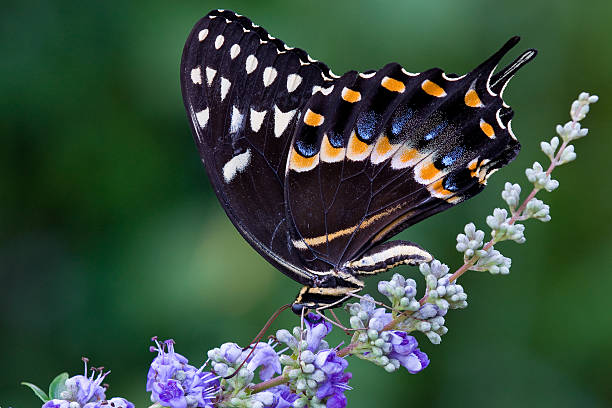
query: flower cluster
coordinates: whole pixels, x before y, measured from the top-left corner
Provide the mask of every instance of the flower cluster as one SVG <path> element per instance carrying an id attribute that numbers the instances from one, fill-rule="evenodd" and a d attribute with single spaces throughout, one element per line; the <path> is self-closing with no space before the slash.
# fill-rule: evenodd
<path id="1" fill-rule="evenodd" d="M 532 219 L 536 219 L 543 222 L 551 221 L 550 206 L 535 197 L 540 190 L 553 191 L 559 187 L 559 182 L 551 178 L 551 173 L 556 167 L 572 161 L 576 158 L 574 146 L 569 143 L 587 135 L 588 129 L 581 127 L 580 121 L 585 118 L 590 109 L 590 104 L 599 101 L 597 96 L 582 92 L 572 104 L 570 111 L 571 120 L 564 125 L 557 125 L 556 130 L 558 136 L 553 137 L 549 142 L 540 142 L 541 150 L 550 159 L 550 164 L 546 170 L 539 162 L 534 162 L 531 168 L 526 168 L 525 173 L 528 181 L 533 185 L 533 189 L 520 206 L 521 186 L 507 182 L 501 194 L 502 198 L 508 206 L 509 210 L 497 208 L 486 219 L 486 223 L 491 229 L 491 240 L 484 245 L 484 231 L 477 230 L 473 223 L 465 225 L 465 234 L 458 234 L 456 249 L 463 254 L 465 263 L 463 267 L 453 277 L 453 281 L 467 270 L 488 271 L 493 274 L 508 274 L 511 266 L 511 260 L 501 254 L 498 250 L 494 249 L 494 245 L 500 242 L 510 240 L 520 243 L 524 243 L 526 239 L 524 234 L 525 226 L 517 222 Z"/>
<path id="2" fill-rule="evenodd" d="M 204 372 L 202 367 L 198 369 L 188 364 L 188 360 L 183 356 L 175 352 L 173 339 L 160 343 L 155 336 L 153 340 L 157 346 L 153 346 L 149 349 L 158 354 L 151 364 L 147 377 L 146 390 L 151 392 L 151 401 L 165 407 L 178 408 L 213 407 L 213 401 L 216 397 L 219 384 L 215 375 L 209 372 Z"/>
<path id="3" fill-rule="evenodd" d="M 377 309 L 373 298 L 367 295 L 362 298 L 360 302 L 349 305 L 350 321 L 352 328 L 359 330 L 354 336 L 353 343 L 355 347 L 351 350 L 351 354 L 382 367 L 388 372 L 392 372 L 402 367 L 406 368 L 410 373 L 415 374 L 426 368 L 429 363 L 427 355 L 418 349 L 418 341 L 407 333 L 416 330 L 431 331 L 432 325 L 424 319 L 421 321 L 417 318 L 409 317 L 402 322 L 403 325 L 400 330 L 384 330 L 394 319 L 394 313 L 387 313 L 383 307 Z M 397 302 L 397 298 L 412 297 L 416 294 L 416 285 L 412 279 L 407 280 L 397 273 L 391 281 L 382 283 L 379 287 L 379 291 Z M 423 309 L 419 307 L 411 316 L 415 316 Z M 403 287 L 404 295 L 400 294 Z M 418 322 L 414 326 L 412 322 Z"/>
<path id="4" fill-rule="evenodd" d="M 85 368 L 84 375 L 77 375 L 70 378 L 66 372 L 59 375 L 50 383 L 48 395 L 38 387 L 30 383 L 21 383 L 32 389 L 37 396 L 44 402 L 41 408 L 104 408 L 108 407 L 119 408 L 134 408 L 134 404 L 124 398 L 116 397 L 110 399 L 106 399 L 106 388 L 101 383 L 111 371 L 104 372 L 103 367 L 97 368 L 91 368 L 91 374 L 88 378 L 87 358 L 83 358 Z"/>

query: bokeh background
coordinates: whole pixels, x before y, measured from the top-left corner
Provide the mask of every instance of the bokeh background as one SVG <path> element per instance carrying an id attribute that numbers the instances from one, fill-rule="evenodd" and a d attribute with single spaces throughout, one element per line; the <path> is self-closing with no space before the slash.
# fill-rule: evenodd
<path id="1" fill-rule="evenodd" d="M 554 135 L 554 125 L 567 121 L 569 105 L 582 89 L 601 96 L 585 123 L 593 131 L 577 144 L 578 160 L 554 173 L 561 183 L 559 191 L 541 197 L 551 205 L 552 222 L 528 224 L 526 245 L 508 244 L 499 248 L 514 260 L 510 277 L 471 273 L 461 281 L 469 294 L 469 309 L 448 314 L 449 332 L 439 347 L 419 339 L 433 363 L 417 377 L 404 372 L 389 374 L 358 359 L 351 364 L 353 391 L 348 393 L 350 407 L 417 405 L 423 407 L 611 407 L 612 319 L 611 314 L 612 260 L 610 155 L 612 151 L 611 38 L 612 1 L 594 0 L 585 5 L 576 1 L 333 1 L 177 1 L 92 2 L 35 0 L 28 2 L 2 2 L 0 18 L 0 406 L 20 408 L 41 406 L 20 380 L 46 386 L 59 371 L 82 372 L 81 355 L 112 370 L 108 396 L 124 396 L 142 407 L 148 405 L 144 385 L 151 354 L 148 350 L 150 336 L 174 337 L 178 350 L 197 365 L 209 349 L 229 340 L 246 345 L 278 306 L 292 300 L 299 286 L 269 266 L 236 232 L 216 200 L 194 147 L 180 95 L 178 68 L 183 44 L 193 24 L 212 8 L 230 8 L 250 17 L 272 34 L 328 63 L 336 73 L 377 68 L 393 60 L 416 72 L 438 65 L 448 72 L 467 73 L 516 33 L 524 38 L 510 58 L 529 46 L 540 50 L 538 57 L 515 78 L 504 95 L 516 112 L 513 127 L 524 147 L 516 161 L 491 179 L 489 188 L 473 200 L 402 232 L 401 238 L 417 241 L 453 267 L 461 262 L 454 248 L 456 234 L 472 219 L 483 229 L 485 216 L 502 203 L 499 194 L 505 180 L 524 182 L 523 170 L 535 160 L 546 162 L 538 143 Z M 286 312 L 273 327 L 292 327 L 298 320 Z M 349 340 L 335 332 L 332 343 Z M 416 269 L 399 269 L 417 277 Z"/>

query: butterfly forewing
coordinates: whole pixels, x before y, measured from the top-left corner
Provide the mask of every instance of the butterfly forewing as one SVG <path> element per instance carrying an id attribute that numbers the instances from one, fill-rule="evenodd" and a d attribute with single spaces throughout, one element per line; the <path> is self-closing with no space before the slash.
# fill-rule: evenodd
<path id="1" fill-rule="evenodd" d="M 311 282 L 301 266 L 301 259 L 290 244 L 284 194 L 285 163 L 293 131 L 303 106 L 312 94 L 313 87 L 323 85 L 331 80 L 328 68 L 322 63 L 310 60 L 303 50 L 291 49 L 245 18 L 228 11 L 213 11 L 197 23 L 186 43 L 181 64 L 181 81 L 185 106 L 189 115 L 196 143 L 218 198 L 235 226 L 254 248 L 281 270 L 293 278 L 304 283 Z"/>

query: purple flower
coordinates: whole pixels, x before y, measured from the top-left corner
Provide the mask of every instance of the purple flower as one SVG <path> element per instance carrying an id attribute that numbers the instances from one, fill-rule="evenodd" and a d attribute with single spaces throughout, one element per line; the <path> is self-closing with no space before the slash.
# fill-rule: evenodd
<path id="1" fill-rule="evenodd" d="M 186 378 L 181 382 L 185 391 L 187 401 L 189 406 L 202 407 L 213 407 L 212 399 L 214 400 L 219 390 L 220 383 L 212 373 L 199 370 L 186 372 Z"/>
<path id="2" fill-rule="evenodd" d="M 135 408 L 134 404 L 121 397 L 115 397 L 108 400 L 107 399 L 108 406 L 112 408 Z"/>
<path id="3" fill-rule="evenodd" d="M 173 379 L 160 382 L 154 382 L 152 386 L 152 399 L 167 407 L 176 408 L 187 408 L 187 403 L 184 391 L 182 387 L 178 381 Z"/>
<path id="4" fill-rule="evenodd" d="M 220 350 L 222 354 L 224 360 L 231 364 L 235 363 L 239 360 L 243 353 L 243 349 L 234 343 L 225 343 L 220 346 Z"/>
<path id="5" fill-rule="evenodd" d="M 326 376 L 325 381 L 320 384 L 317 390 L 316 397 L 322 400 L 327 397 L 326 404 L 327 408 L 344 408 L 346 405 L 346 399 L 343 392 L 352 388 L 347 384 L 353 374 L 344 372 L 348 365 L 346 360 L 337 356 L 335 350 L 323 350 L 316 354 L 314 363 L 315 367 L 322 370 Z"/>
<path id="6" fill-rule="evenodd" d="M 103 401 L 91 402 L 83 406 L 83 408 L 134 408 L 134 404 L 130 402 L 123 398 L 117 397 L 111 398 L 113 399 Z"/>
<path id="7" fill-rule="evenodd" d="M 392 348 L 389 358 L 395 359 L 399 361 L 400 365 L 404 366 L 410 373 L 415 374 L 421 371 L 429 365 L 429 360 L 426 354 L 418 349 L 418 343 L 416 339 L 405 332 L 399 331 L 389 331 Z"/>
<path id="8" fill-rule="evenodd" d="M 81 407 L 88 403 L 102 401 L 106 399 L 105 394 L 105 388 L 101 386 L 103 380 L 111 371 L 103 372 L 103 368 L 93 369 L 90 378 L 87 377 L 87 373 L 88 369 L 87 365 L 88 359 L 83 357 L 84 367 L 84 375 L 77 375 L 70 378 L 65 381 L 66 393 L 66 400 L 77 402 Z M 96 377 L 96 372 L 98 373 Z"/>
<path id="9" fill-rule="evenodd" d="M 69 408 L 70 401 L 63 400 L 59 399 L 53 399 L 46 402 L 42 405 L 42 408 Z"/>
<path id="10" fill-rule="evenodd" d="M 153 361 L 148 372 L 147 376 L 146 391 L 152 391 L 153 387 L 153 383 L 157 381 L 164 382 L 172 378 L 177 370 L 186 368 L 188 361 L 184 356 L 174 352 L 174 341 L 171 339 L 161 343 L 157 340 L 157 336 L 151 339 L 156 343 L 157 347 L 151 347 L 150 351 L 159 353 L 158 355 Z"/>
<path id="11" fill-rule="evenodd" d="M 280 375 L 281 371 L 281 366 L 279 358 L 275 350 L 267 343 L 258 343 L 255 347 L 255 349 L 251 358 L 247 365 L 247 369 L 252 372 L 260 366 L 263 366 L 259 373 L 261 380 L 265 381 L 272 378 L 275 373 Z"/>
<path id="12" fill-rule="evenodd" d="M 219 389 L 219 382 L 212 373 L 202 371 L 204 367 L 197 369 L 188 363 L 187 359 L 174 351 L 174 343 L 171 339 L 160 344 L 154 336 L 157 348 L 152 347 L 150 351 L 157 351 L 158 355 L 153 361 L 148 373 L 146 390 L 152 392 L 151 399 L 167 407 L 176 408 L 213 407 L 213 402 Z M 238 358 L 242 351 L 238 348 L 239 354 L 235 357 L 235 347 L 227 346 L 225 352 L 228 356 Z M 134 408 L 128 406 L 124 408 Z"/>
<path id="13" fill-rule="evenodd" d="M 308 346 L 309 351 L 316 352 L 319 347 L 322 340 L 326 335 L 330 333 L 332 329 L 332 324 L 324 320 L 321 316 L 313 313 L 309 313 L 304 320 L 306 324 L 307 328 L 306 333 L 306 339 Z"/>
<path id="14" fill-rule="evenodd" d="M 292 390 L 286 385 L 279 385 L 279 386 L 271 388 L 268 390 L 274 394 L 274 402 L 271 406 L 271 408 L 289 408 L 293 406 L 292 404 L 300 397 L 290 391 Z"/>

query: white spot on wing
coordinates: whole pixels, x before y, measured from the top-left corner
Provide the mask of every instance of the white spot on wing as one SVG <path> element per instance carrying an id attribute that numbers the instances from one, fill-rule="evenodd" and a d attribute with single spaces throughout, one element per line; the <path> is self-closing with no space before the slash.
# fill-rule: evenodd
<path id="1" fill-rule="evenodd" d="M 211 68 L 207 67 L 206 70 L 206 76 L 208 85 L 209 87 L 212 83 L 217 71 Z"/>
<path id="2" fill-rule="evenodd" d="M 252 109 L 250 111 L 250 118 L 251 128 L 254 132 L 258 132 L 260 129 L 267 112 L 268 111 L 265 111 L 259 112 Z"/>
<path id="3" fill-rule="evenodd" d="M 331 86 L 327 88 L 323 88 L 321 89 L 321 93 L 327 96 L 328 95 L 333 91 L 334 87 L 332 84 Z"/>
<path id="4" fill-rule="evenodd" d="M 499 108 L 496 112 L 496 118 L 499 125 L 501 129 L 506 129 L 506 127 L 502 122 L 500 115 L 501 111 L 501 108 Z"/>
<path id="5" fill-rule="evenodd" d="M 401 68 L 401 71 L 405 74 L 409 76 L 417 76 L 420 74 L 416 73 L 413 73 L 408 71 L 403 68 Z"/>
<path id="6" fill-rule="evenodd" d="M 240 47 L 238 44 L 234 44 L 230 49 L 230 55 L 231 59 L 233 59 L 237 57 L 240 52 Z"/>
<path id="7" fill-rule="evenodd" d="M 288 92 L 292 92 L 301 84 L 302 78 L 300 75 L 294 74 L 290 74 L 287 78 L 287 88 Z"/>
<path id="8" fill-rule="evenodd" d="M 318 92 L 320 92 L 325 95 L 327 96 L 328 95 L 333 91 L 334 86 L 332 84 L 331 86 L 327 88 L 323 88 L 320 86 L 315 85 L 314 87 L 313 85 L 312 93 L 313 95 Z"/>
<path id="9" fill-rule="evenodd" d="M 249 164 L 250 163 L 251 155 L 250 149 L 248 149 L 243 153 L 235 156 L 226 163 L 223 167 L 223 176 L 226 183 L 228 183 L 232 181 L 238 173 L 244 171 Z"/>
<path id="10" fill-rule="evenodd" d="M 208 34 L 208 29 L 204 29 L 199 32 L 198 37 L 200 42 L 204 41 Z"/>
<path id="11" fill-rule="evenodd" d="M 236 133 L 242 128 L 243 120 L 243 115 L 235 106 L 232 107 L 232 112 L 230 128 L 230 133 Z"/>
<path id="12" fill-rule="evenodd" d="M 227 93 L 229 90 L 229 89 L 232 84 L 229 80 L 229 79 L 221 77 L 221 99 L 222 103 L 223 101 L 227 95 Z"/>
<path id="13" fill-rule="evenodd" d="M 277 74 L 277 70 L 275 68 L 271 67 L 266 67 L 263 72 L 263 82 L 265 87 L 266 87 L 272 84 L 276 78 Z"/>
<path id="14" fill-rule="evenodd" d="M 206 127 L 207 123 L 209 119 L 209 109 L 207 108 L 195 114 L 199 125 L 202 128 Z"/>
<path id="15" fill-rule="evenodd" d="M 294 115 L 297 110 L 293 110 L 286 112 L 282 112 L 275 104 L 275 108 L 274 121 L 275 121 L 274 128 L 274 133 L 277 138 L 281 136 L 286 129 Z"/>
<path id="16" fill-rule="evenodd" d="M 231 82 L 227 79 L 223 77 L 221 77 L 221 85 L 220 92 L 221 100 L 222 102 L 225 98 L 228 92 L 231 85 Z"/>
<path id="17" fill-rule="evenodd" d="M 224 36 L 222 35 L 218 35 L 215 40 L 215 48 L 218 49 L 223 45 L 224 41 Z"/>
<path id="18" fill-rule="evenodd" d="M 460 80 L 466 76 L 466 74 L 462 75 L 463 76 L 459 76 L 452 78 L 454 77 L 449 77 L 446 73 L 442 73 L 442 76 L 445 80 L 450 81 L 456 81 Z"/>
<path id="19" fill-rule="evenodd" d="M 199 66 L 191 70 L 191 79 L 194 84 L 200 84 L 202 83 L 201 70 Z"/>
<path id="20" fill-rule="evenodd" d="M 368 73 L 359 73 L 359 76 L 366 79 L 373 77 L 375 74 L 376 76 L 376 71 Z"/>
<path id="21" fill-rule="evenodd" d="M 253 72 L 257 67 L 258 62 L 257 58 L 253 55 L 249 55 L 246 60 L 245 67 L 247 74 L 249 74 Z"/>

